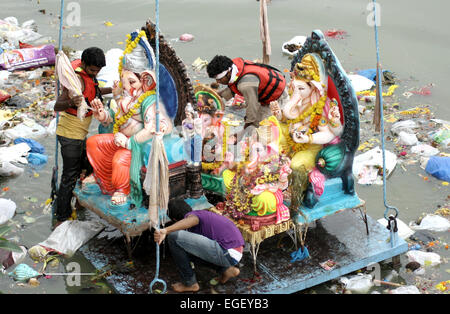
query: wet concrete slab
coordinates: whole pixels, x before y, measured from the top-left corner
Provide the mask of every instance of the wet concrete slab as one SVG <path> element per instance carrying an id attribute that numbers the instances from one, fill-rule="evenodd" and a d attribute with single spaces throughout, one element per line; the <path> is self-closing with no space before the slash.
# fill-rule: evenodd
<path id="1" fill-rule="evenodd" d="M 249 252 L 245 252 L 239 266 L 242 274 L 223 285 L 211 285 L 210 280 L 217 276 L 216 272 L 206 265 L 195 265 L 197 277 L 201 290 L 196 293 L 211 294 L 259 294 L 294 293 L 320 284 L 363 268 L 374 262 L 379 262 L 401 254 L 407 251 L 407 243 L 398 238 L 395 245 L 391 247 L 389 230 L 368 216 L 369 236 L 359 213 L 348 210 L 318 220 L 308 230 L 305 244 L 311 257 L 301 261 L 291 262 L 291 255 L 296 249 L 291 238 L 285 233 L 269 238 L 261 243 L 257 261 L 257 274 L 254 273 L 253 260 Z M 121 294 L 149 294 L 149 286 L 155 276 L 156 264 L 156 248 L 150 232 L 145 230 L 140 236 L 132 238 L 132 264 L 128 258 L 125 239 L 114 227 L 110 226 L 80 249 L 81 253 L 98 269 L 111 269 L 111 275 L 105 279 Z M 169 288 L 168 293 L 173 293 L 170 289 L 170 285 L 180 280 L 167 246 L 163 243 L 161 247 L 160 273 L 159 278 L 164 280 Z M 324 270 L 319 264 L 331 259 L 338 264 L 331 270 Z M 87 210 L 86 219 L 101 219 Z M 154 289 L 162 289 L 157 284 Z"/>

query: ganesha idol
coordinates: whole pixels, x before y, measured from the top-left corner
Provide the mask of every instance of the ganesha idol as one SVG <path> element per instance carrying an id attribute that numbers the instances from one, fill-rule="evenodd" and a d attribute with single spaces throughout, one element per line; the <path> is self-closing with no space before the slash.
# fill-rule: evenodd
<path id="1" fill-rule="evenodd" d="M 289 86 L 290 99 L 281 109 L 276 102 L 271 103 L 272 112 L 280 122 L 282 133 L 280 143 L 282 149 L 291 159 L 291 168 L 296 171 L 300 171 L 306 173 L 309 182 L 303 204 L 308 207 L 313 207 L 323 193 L 326 178 L 322 170 L 317 168 L 317 160 L 320 159 L 319 166 L 326 161 L 328 167 L 333 163 L 338 164 L 342 158 L 342 152 L 336 144 L 340 142 L 343 129 L 340 109 L 337 100 L 328 98 L 327 91 L 328 76 L 326 73 L 323 62 L 318 54 L 309 53 L 302 58 L 301 62 L 296 64 L 291 75 L 291 82 Z M 331 148 L 327 150 L 322 149 L 327 146 Z M 319 156 L 325 153 L 329 156 Z"/>
<path id="2" fill-rule="evenodd" d="M 139 207 L 142 201 L 142 186 L 140 180 L 140 172 L 144 162 L 144 145 L 152 139 L 156 131 L 156 97 L 155 89 L 156 85 L 153 69 L 155 65 L 153 50 L 148 41 L 145 32 L 141 31 L 128 35 L 127 46 L 120 60 L 119 66 L 120 82 L 115 82 L 113 89 L 113 94 L 117 104 L 117 111 L 106 110 L 99 100 L 92 104 L 95 114 L 104 127 L 113 125 L 113 133 L 99 134 L 90 137 L 87 141 L 87 155 L 94 170 L 92 175 L 86 178 L 83 182 L 84 188 L 91 183 L 97 183 L 103 194 L 111 195 L 111 204 L 117 206 L 134 204 Z M 159 131 L 165 134 L 171 133 L 173 127 L 172 121 L 166 113 L 164 106 L 160 106 L 159 121 Z"/>
<path id="3" fill-rule="evenodd" d="M 225 206 L 225 210 L 230 216 L 251 226 L 251 230 L 256 231 L 262 226 L 267 225 L 279 224 L 290 219 L 290 212 L 283 202 L 283 193 L 288 187 L 288 177 L 291 171 L 289 158 L 280 153 L 281 128 L 276 118 L 272 116 L 260 122 L 260 126 L 256 130 L 247 140 L 246 154 L 247 160 L 242 162 L 238 162 L 231 168 L 224 171 L 222 175 L 227 192 Z"/>
<path id="4" fill-rule="evenodd" d="M 210 171 L 214 174 L 218 174 L 223 170 L 225 157 L 225 152 L 223 149 L 223 139 L 226 134 L 226 128 L 224 125 L 224 113 L 223 109 L 224 105 L 220 97 L 215 90 L 203 84 L 198 84 L 194 90 L 196 100 L 195 107 L 195 111 L 197 112 L 202 125 L 202 129 L 201 136 L 203 140 L 202 147 L 202 169 L 205 173 Z"/>

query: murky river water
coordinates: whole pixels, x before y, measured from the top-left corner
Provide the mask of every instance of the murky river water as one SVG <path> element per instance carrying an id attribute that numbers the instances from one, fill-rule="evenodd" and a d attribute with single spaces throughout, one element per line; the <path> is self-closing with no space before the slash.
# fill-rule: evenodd
<path id="1" fill-rule="evenodd" d="M 449 32 L 446 13 L 450 7 L 449 1 L 439 0 L 428 2 L 416 0 L 379 1 L 381 24 L 379 31 L 380 53 L 383 68 L 394 72 L 400 86 L 395 93 L 401 110 L 429 103 L 436 118 L 450 120 L 450 111 L 445 93 L 450 64 L 446 57 L 450 54 Z M 204 73 L 194 73 L 189 65 L 198 57 L 209 61 L 215 54 L 224 54 L 230 57 L 261 58 L 262 48 L 259 33 L 259 3 L 253 0 L 233 0 L 221 1 L 199 0 L 168 0 L 160 2 L 160 30 L 188 67 L 192 81 L 210 82 Z M 321 0 L 317 1 L 273 0 L 268 8 L 270 35 L 272 46 L 271 64 L 282 69 L 290 67 L 290 59 L 281 52 L 282 43 L 298 35 L 309 35 L 313 29 L 344 29 L 348 35 L 343 39 L 330 39 L 329 42 L 347 72 L 376 67 L 374 30 L 367 23 L 369 0 Z M 148 18 L 155 20 L 155 1 L 81 0 L 77 1 L 66 1 L 65 18 L 64 45 L 79 50 L 96 45 L 106 50 L 117 47 L 124 48 L 118 42 L 125 42 L 125 35 L 131 31 L 142 26 Z M 47 238 L 50 233 L 50 216 L 42 212 L 41 204 L 49 197 L 51 169 L 55 162 L 54 155 L 55 137 L 47 137 L 39 141 L 46 147 L 49 158 L 47 166 L 38 172 L 38 177 L 30 170 L 18 178 L 0 180 L 0 188 L 7 186 L 11 189 L 0 196 L 13 199 L 18 204 L 18 214 L 14 219 L 24 226 L 12 235 L 28 248 Z M 405 222 L 414 221 L 422 212 L 431 213 L 446 202 L 450 189 L 434 178 L 427 181 L 417 174 L 425 174 L 417 164 L 397 168 L 387 182 L 387 202 L 400 210 L 399 218 Z M 1 0 L 1 18 L 14 15 L 21 22 L 31 19 L 35 20 L 40 34 L 58 40 L 60 1 L 48 0 Z M 39 288 L 28 288 L 18 287 L 10 280 L 0 280 L 0 291 L 16 293 L 65 293 L 80 292 L 67 287 L 64 280 L 56 277 L 42 282 Z M 366 201 L 368 214 L 375 219 L 382 218 L 384 210 L 382 186 L 357 186 L 357 194 Z M 404 91 L 434 83 L 431 96 L 401 97 Z M 96 270 L 78 253 L 72 258 L 83 264 L 82 271 L 89 272 Z M 435 270 L 440 280 L 448 280 L 447 263 Z M 81 13 L 79 26 L 70 26 L 69 18 L 79 8 Z M 32 211 L 37 222 L 28 225 L 21 218 L 28 211 Z M 196 38 L 191 42 L 181 42 L 176 39 L 183 33 L 193 34 Z M 107 292 L 106 288 L 94 290 L 102 293 Z M 448 251 L 442 251 L 443 257 L 448 257 Z M 108 20 L 113 26 L 104 26 Z"/>

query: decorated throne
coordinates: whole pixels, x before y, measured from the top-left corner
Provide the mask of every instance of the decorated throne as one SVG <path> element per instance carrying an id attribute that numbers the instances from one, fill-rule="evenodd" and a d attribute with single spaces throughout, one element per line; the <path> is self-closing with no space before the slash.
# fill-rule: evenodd
<path id="1" fill-rule="evenodd" d="M 345 209 L 359 209 L 366 224 L 366 229 L 368 233 L 365 209 L 365 203 L 356 196 L 352 171 L 353 159 L 359 145 L 359 120 L 358 101 L 351 82 L 341 64 L 325 39 L 323 33 L 319 30 L 314 30 L 303 46 L 294 57 L 291 64 L 291 69 L 293 72 L 295 68 L 307 54 L 315 54 L 323 63 L 325 72 L 328 98 L 333 100 L 339 107 L 340 119 L 343 129 L 339 136 L 340 142 L 336 144 L 324 145 L 315 158 L 315 167 L 325 178 L 324 188 L 321 197 L 317 196 L 309 181 L 306 193 L 303 198 L 299 207 L 299 214 L 296 219 L 298 223 L 307 223 Z"/>

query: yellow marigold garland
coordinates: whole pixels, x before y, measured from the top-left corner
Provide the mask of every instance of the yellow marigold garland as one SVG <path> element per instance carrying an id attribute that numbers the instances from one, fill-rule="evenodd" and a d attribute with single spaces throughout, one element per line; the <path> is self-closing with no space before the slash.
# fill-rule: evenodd
<path id="1" fill-rule="evenodd" d="M 323 109 L 326 103 L 327 95 L 323 95 L 316 104 L 312 105 L 309 109 L 304 112 L 298 117 L 294 119 L 290 120 L 286 120 L 286 124 L 294 124 L 299 122 L 303 122 L 309 115 L 310 124 L 307 133 L 308 135 L 312 135 L 314 133 L 314 129 L 316 128 L 323 113 Z M 288 145 L 293 151 L 297 151 L 304 150 L 309 146 L 309 143 L 297 143 L 291 138 L 290 134 L 286 134 L 287 130 L 284 133 L 285 138 Z"/>
<path id="2" fill-rule="evenodd" d="M 202 162 L 201 167 L 202 165 L 202 170 L 206 171 L 210 171 L 220 167 L 221 166 L 223 162 Z"/>
<path id="3" fill-rule="evenodd" d="M 154 94 L 156 94 L 155 93 L 154 89 L 143 94 L 138 98 L 138 102 L 128 111 L 128 113 L 123 116 L 119 118 L 118 118 L 120 111 L 119 109 L 115 115 L 115 119 L 116 123 L 114 125 L 113 132 L 114 134 L 118 132 L 121 126 L 128 121 L 128 119 L 132 117 L 137 111 L 141 106 L 142 102 L 148 97 Z"/>

